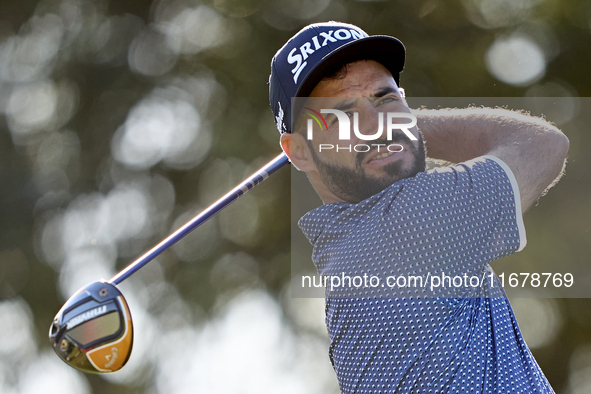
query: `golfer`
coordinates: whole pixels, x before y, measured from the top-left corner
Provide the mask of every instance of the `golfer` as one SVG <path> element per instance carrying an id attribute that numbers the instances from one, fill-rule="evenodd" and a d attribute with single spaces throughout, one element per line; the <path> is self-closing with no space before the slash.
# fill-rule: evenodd
<path id="1" fill-rule="evenodd" d="M 334 22 L 309 25 L 292 37 L 272 58 L 270 81 L 270 101 L 281 136 L 280 144 L 294 166 L 305 173 L 324 204 L 302 217 L 298 224 L 314 247 L 312 258 L 320 276 L 343 278 L 343 282 L 326 288 L 326 322 L 330 339 L 329 353 L 342 393 L 554 393 L 523 339 L 511 307 L 489 262 L 522 250 L 526 243 L 522 214 L 560 178 L 570 142 L 558 129 L 541 119 L 508 110 L 472 108 L 453 110 L 410 111 L 399 84 L 406 53 L 402 42 L 390 36 L 369 36 L 357 26 Z M 457 164 L 425 171 L 426 152 L 431 157 Z M 370 284 L 352 285 L 346 278 L 365 275 L 377 279 Z M 478 287 L 466 280 L 456 287 L 451 278 L 481 278 Z M 414 274 L 415 284 L 392 281 L 392 277 L 409 279 Z M 417 283 L 418 278 L 426 280 L 427 286 Z"/>

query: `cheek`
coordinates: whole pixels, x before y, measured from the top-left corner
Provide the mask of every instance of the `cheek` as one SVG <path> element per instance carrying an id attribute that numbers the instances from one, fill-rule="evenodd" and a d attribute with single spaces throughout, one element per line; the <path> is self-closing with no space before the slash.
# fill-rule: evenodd
<path id="1" fill-rule="evenodd" d="M 320 131 L 314 130 L 314 137 L 312 145 L 314 149 L 314 152 L 319 159 L 325 162 L 342 165 L 348 167 L 354 167 L 355 165 L 357 152 L 354 149 L 355 144 L 359 141 L 351 140 L 339 140 L 338 127 L 333 127 L 329 126 L 329 130 L 324 130 Z M 351 151 L 349 151 L 349 147 L 351 147 Z"/>
<path id="2" fill-rule="evenodd" d="M 334 139 L 330 134 L 324 130 L 314 135 L 314 138 L 312 144 L 314 148 L 314 152 L 318 155 L 325 156 L 321 158 L 325 159 L 329 156 L 332 157 L 334 152 L 336 152 L 336 147 L 338 144 L 338 139 Z"/>
<path id="3" fill-rule="evenodd" d="M 352 152 L 348 151 L 350 145 L 352 145 L 350 141 L 336 141 L 328 140 L 323 142 L 319 141 L 314 144 L 314 152 L 317 157 L 324 162 L 342 165 L 349 167 L 355 163 L 355 157 L 356 153 L 351 148 Z"/>

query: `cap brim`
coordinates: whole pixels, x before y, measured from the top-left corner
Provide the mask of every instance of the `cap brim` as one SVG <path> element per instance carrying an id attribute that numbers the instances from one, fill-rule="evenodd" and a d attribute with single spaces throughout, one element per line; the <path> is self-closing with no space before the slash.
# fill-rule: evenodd
<path id="1" fill-rule="evenodd" d="M 397 85 L 399 86 L 399 74 L 403 70 L 405 61 L 405 48 L 401 41 L 391 36 L 377 35 L 357 39 L 342 46 L 328 54 L 310 71 L 302 82 L 296 94 L 296 97 L 308 97 L 315 87 L 326 75 L 329 70 L 334 70 L 335 67 L 359 60 L 374 60 L 385 66 L 391 73 Z"/>

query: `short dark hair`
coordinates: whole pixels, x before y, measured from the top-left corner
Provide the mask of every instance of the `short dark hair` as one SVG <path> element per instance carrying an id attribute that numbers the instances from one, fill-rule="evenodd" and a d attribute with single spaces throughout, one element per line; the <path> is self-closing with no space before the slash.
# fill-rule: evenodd
<path id="1" fill-rule="evenodd" d="M 372 59 L 360 58 L 362 59 L 358 59 L 347 61 L 347 63 L 338 63 L 328 69 L 321 81 L 340 80 L 345 79 L 347 75 L 349 65 L 358 61 L 363 61 L 367 60 L 368 61 Z M 298 133 L 304 135 L 303 129 L 296 128 L 294 124 L 294 128 L 293 132 Z M 400 89 L 402 92 L 403 90 L 401 87 Z"/>
<path id="2" fill-rule="evenodd" d="M 338 80 L 346 78 L 348 69 L 348 65 L 353 62 L 343 63 L 337 64 L 328 69 L 325 75 L 321 81 Z M 298 133 L 303 135 L 304 132 L 297 128 L 295 126 L 293 132 Z M 311 143 L 307 140 L 310 147 L 312 149 Z"/>
<path id="3" fill-rule="evenodd" d="M 344 63 L 346 64 L 338 64 L 330 68 L 322 79 L 323 80 L 331 80 L 342 79 L 346 78 L 349 63 Z"/>

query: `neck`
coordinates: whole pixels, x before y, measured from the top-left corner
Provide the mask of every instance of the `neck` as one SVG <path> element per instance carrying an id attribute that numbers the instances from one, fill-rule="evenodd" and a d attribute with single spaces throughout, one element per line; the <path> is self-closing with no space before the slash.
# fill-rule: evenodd
<path id="1" fill-rule="evenodd" d="M 318 173 L 316 171 L 307 173 L 309 179 L 311 184 L 320 198 L 324 204 L 328 204 L 338 202 L 350 202 L 344 200 L 340 198 L 330 191 L 322 181 Z"/>

